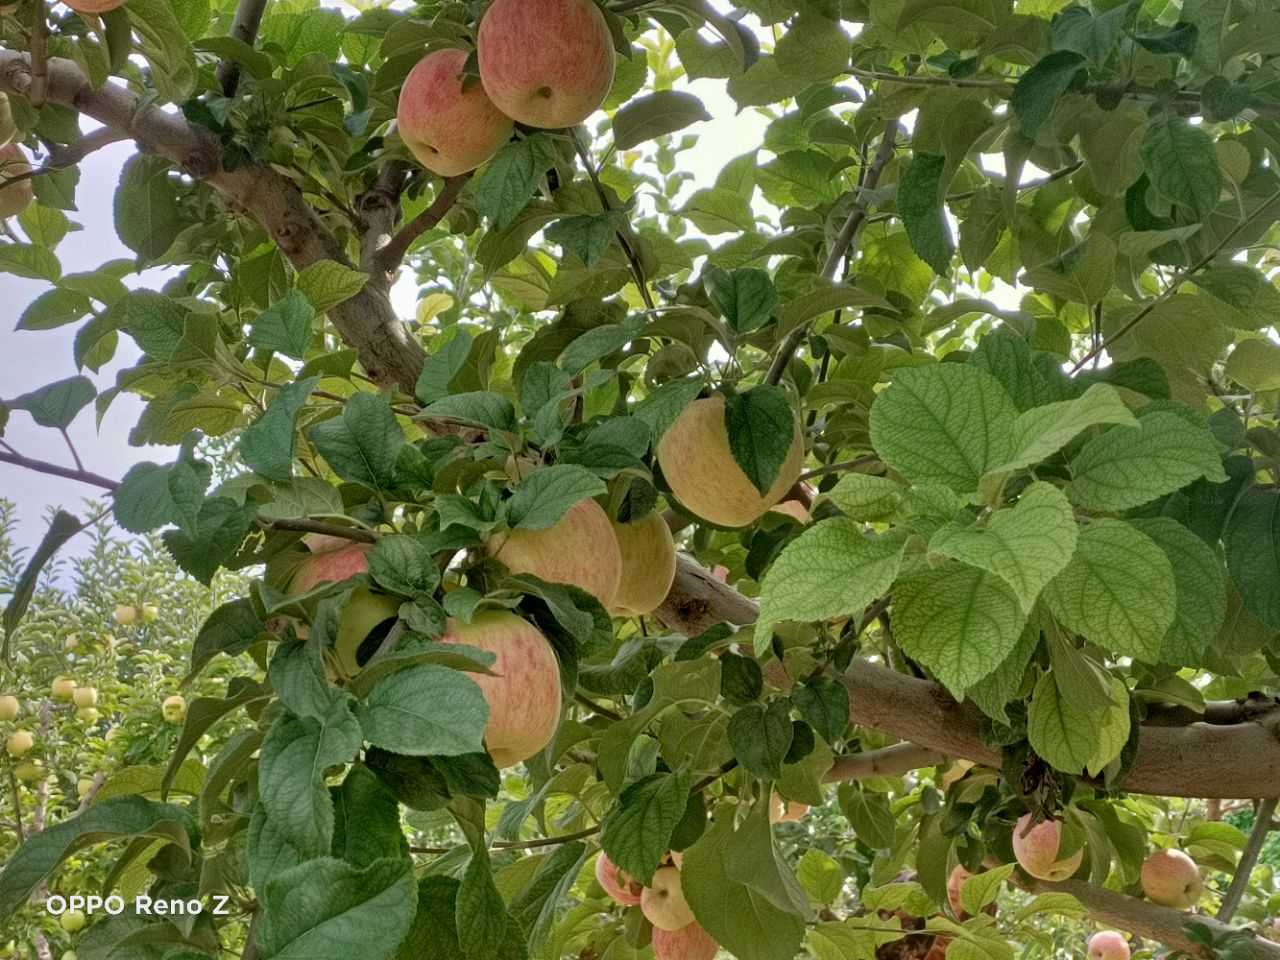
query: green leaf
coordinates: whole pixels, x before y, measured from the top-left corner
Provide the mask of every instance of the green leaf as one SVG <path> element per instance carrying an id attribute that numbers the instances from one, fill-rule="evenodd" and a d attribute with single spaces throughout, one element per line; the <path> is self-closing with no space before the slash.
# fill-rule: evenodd
<path id="1" fill-rule="evenodd" d="M 710 300 L 736 333 L 743 335 L 753 332 L 769 321 L 779 302 L 778 294 L 771 279 L 765 271 L 754 268 L 741 268 L 730 270 L 709 266 L 704 273 L 704 280 Z"/>
<path id="2" fill-rule="evenodd" d="M 804 719 L 823 740 L 833 744 L 842 738 L 850 719 L 850 705 L 848 689 L 834 677 L 817 676 L 793 688 L 791 695 L 792 701 Z"/>
<path id="3" fill-rule="evenodd" d="M 840 896 L 845 878 L 843 870 L 838 862 L 817 848 L 810 848 L 801 856 L 796 868 L 796 878 L 814 903 L 822 905 L 830 905 Z"/>
<path id="4" fill-rule="evenodd" d="M 18 222 L 27 238 L 35 245 L 52 250 L 57 247 L 70 229 L 70 221 L 61 210 L 36 203 L 30 205 L 18 215 Z"/>
<path id="5" fill-rule="evenodd" d="M 887 796 L 883 793 L 867 789 L 858 783 L 841 784 L 837 794 L 839 806 L 857 835 L 875 850 L 888 850 L 893 848 L 896 830 L 896 822 Z"/>
<path id="6" fill-rule="evenodd" d="M 906 654 L 927 667 L 956 696 L 998 668 L 1017 646 L 1025 621 L 1016 592 L 1001 578 L 984 570 L 963 563 L 951 562 L 939 567 L 919 569 L 902 577 L 893 589 L 893 614 L 895 638 Z"/>
<path id="7" fill-rule="evenodd" d="M 396 956 L 396 960 L 456 960 L 461 954 L 455 919 L 457 891 L 460 885 L 458 879 L 437 874 L 426 874 L 420 881 L 417 892 L 417 908 L 412 925 Z"/>
<path id="8" fill-rule="evenodd" d="M 262 960 L 349 960 L 355 951 L 368 960 L 391 960 L 412 925 L 417 901 L 412 861 L 408 857 L 380 859 L 363 868 L 335 859 L 323 857 L 302 863 L 273 877 L 264 890 L 264 910 L 258 930 L 258 946 Z"/>
<path id="9" fill-rule="evenodd" d="M 1135 34 L 1133 38 L 1139 45 L 1151 52 L 1159 54 L 1177 54 L 1189 60 L 1194 54 L 1199 40 L 1199 27 L 1193 23 L 1180 21 L 1172 26 L 1156 34 L 1140 35 Z"/>
<path id="10" fill-rule="evenodd" d="M 170 176 L 171 170 L 169 162 L 163 158 L 152 154 L 138 154 L 125 163 L 115 197 L 115 227 L 121 241 L 144 261 L 155 261 L 163 256 L 189 222 L 179 203 L 178 188 Z"/>
<path id="11" fill-rule="evenodd" d="M 842 518 L 834 518 L 816 524 L 787 545 L 764 577 L 761 592 L 760 610 L 755 627 L 755 648 L 758 654 L 768 649 L 774 625 L 780 621 L 815 622 L 858 613 L 887 592 L 897 577 L 906 539 L 898 530 L 880 537 L 867 537 L 858 521 Z"/>
<path id="12" fill-rule="evenodd" d="M 368 275 L 342 263 L 330 260 L 321 260 L 310 265 L 297 275 L 296 289 L 303 294 L 317 313 L 324 313 L 358 294 L 368 281 Z"/>
<path id="13" fill-rule="evenodd" d="M 617 324 L 603 324 L 589 330 L 574 338 L 561 353 L 558 367 L 569 376 L 578 376 L 592 363 L 622 348 L 636 337 L 644 326 L 645 317 L 637 315 Z"/>
<path id="14" fill-rule="evenodd" d="M 627 211 L 623 209 L 610 209 L 598 214 L 577 216 L 560 219 L 546 228 L 544 234 L 548 242 L 561 246 L 566 252 L 574 255 L 588 267 L 593 267 L 600 259 L 613 242 L 620 228 L 627 218 Z"/>
<path id="15" fill-rule="evenodd" d="M 1165 198 L 1174 204 L 1185 207 L 1196 220 L 1204 220 L 1218 205 L 1222 184 L 1222 175 L 1214 148 L 1214 141 L 1203 129 L 1191 125 L 1181 117 L 1167 115 L 1151 120 L 1141 147 L 1141 153 L 1151 185 Z"/>
<path id="16" fill-rule="evenodd" d="M 760 384 L 743 393 L 728 394 L 725 399 L 725 421 L 731 451 L 736 462 L 760 493 L 767 493 L 777 480 L 782 466 L 786 461 L 795 438 L 795 415 L 785 392 L 781 388 L 766 384 Z"/>
<path id="17" fill-rule="evenodd" d="M 1028 708 L 1027 733 L 1030 744 L 1037 754 L 1057 769 L 1066 773 L 1079 774 L 1088 766 L 1097 749 L 1107 710 L 1084 710 L 1058 686 L 1055 674 L 1050 672 L 1040 676 Z M 1128 716 L 1126 703 L 1125 724 L 1127 734 Z"/>
<path id="18" fill-rule="evenodd" d="M 775 700 L 767 708 L 757 704 L 749 704 L 739 709 L 731 718 L 727 729 L 730 746 L 745 769 L 753 775 L 769 779 L 777 779 L 781 773 L 781 766 L 789 751 L 794 733 L 787 700 Z"/>
<path id="19" fill-rule="evenodd" d="M 382 679 L 356 710 L 365 738 L 376 746 L 407 756 L 457 756 L 484 751 L 482 737 L 489 714 L 488 706 L 478 685 L 464 673 L 447 667 L 427 664 L 398 671 Z"/>
<path id="20" fill-rule="evenodd" d="M 382 859 L 409 858 L 408 844 L 401 825 L 399 805 L 365 764 L 357 763 L 350 768 L 341 786 L 332 790 L 335 819 L 332 849 L 332 855 L 360 869 Z"/>
<path id="21" fill-rule="evenodd" d="M 1252 489 L 1241 496 L 1232 513 L 1223 535 L 1228 569 L 1246 607 L 1273 630 L 1280 630 L 1280 490 Z"/>
<path id="22" fill-rule="evenodd" d="M 851 519 L 863 521 L 881 521 L 892 517 L 902 505 L 908 490 L 890 478 L 858 473 L 849 473 L 842 477 L 832 489 L 821 495 L 832 502 Z"/>
<path id="23" fill-rule="evenodd" d="M 629 150 L 648 140 L 680 130 L 694 123 L 712 119 L 698 98 L 691 93 L 669 90 L 663 90 L 631 101 L 616 113 L 613 120 L 615 145 L 618 150 Z"/>
<path id="24" fill-rule="evenodd" d="M 1208 645 L 1221 626 L 1226 616 L 1227 600 L 1222 564 L 1212 548 L 1203 540 L 1177 521 L 1166 517 L 1130 520 L 1130 524 L 1154 541 L 1165 553 L 1171 563 L 1175 585 L 1176 599 L 1174 622 L 1162 640 L 1159 662 L 1180 666 L 1194 667 L 1203 663 Z"/>
<path id="25" fill-rule="evenodd" d="M 977 916 L 990 904 L 995 902 L 1002 886 L 1010 877 L 1016 868 L 1015 864 L 1009 863 L 990 870 L 985 870 L 966 879 L 962 885 L 960 895 L 962 910 L 971 916 Z"/>
<path id="26" fill-rule="evenodd" d="M 87 377 L 75 376 L 42 387 L 4 403 L 10 408 L 28 411 L 35 422 L 41 426 L 61 430 L 69 426 L 80 411 L 98 395 L 92 382 Z"/>
<path id="27" fill-rule="evenodd" d="M 754 217 L 749 198 L 734 190 L 723 187 L 715 187 L 696 191 L 680 211 L 680 216 L 688 219 L 703 233 L 710 235 L 749 232 L 754 231 Z"/>
<path id="28" fill-rule="evenodd" d="M 379 489 L 394 488 L 396 460 L 406 442 L 405 435 L 383 396 L 360 391 L 349 398 L 341 416 L 319 424 L 309 431 L 308 437 L 329 465 L 341 479 Z"/>
<path id="29" fill-rule="evenodd" d="M 1085 444 L 1071 463 L 1072 479 L 1066 488 L 1067 497 L 1077 506 L 1089 510 L 1113 512 L 1136 507 L 1181 488 L 1202 477 L 1214 483 L 1226 480 L 1214 438 L 1202 420 L 1183 408 L 1164 402 L 1153 402 L 1138 412 L 1137 427 L 1116 426 Z"/>
<path id="30" fill-rule="evenodd" d="M 650 884 L 663 856 L 670 850 L 671 835 L 684 814 L 689 795 L 690 779 L 686 773 L 657 773 L 636 781 L 624 789 L 602 822 L 601 845 L 604 851 L 617 866 L 646 885 Z"/>
<path id="31" fill-rule="evenodd" d="M 912 482 L 945 484 L 961 494 L 975 492 L 983 475 L 1012 456 L 1012 429 L 1019 411 L 1000 383 L 987 372 L 971 366 L 947 363 L 899 370 L 890 386 L 878 395 L 870 411 L 871 442 L 884 461 Z"/>
<path id="32" fill-rule="evenodd" d="M 415 389 L 416 398 L 424 405 L 449 396 L 451 383 L 465 367 L 471 352 L 473 338 L 465 330 L 457 329 L 457 333 L 435 352 L 426 358 Z"/>
<path id="33" fill-rule="evenodd" d="M 524 139 L 507 145 L 493 157 L 475 183 L 475 202 L 477 214 L 488 220 L 493 230 L 502 230 L 511 224 L 534 196 L 542 177 L 555 164 L 555 142 L 550 136 L 535 134 Z"/>
<path id="34" fill-rule="evenodd" d="M 1011 105 L 1018 122 L 1019 129 L 1026 136 L 1033 137 L 1052 111 L 1059 99 L 1072 85 L 1085 64 L 1085 58 L 1079 53 L 1069 50 L 1058 50 L 1043 57 L 1019 78 L 1011 98 Z"/>
<path id="35" fill-rule="evenodd" d="M 504 960 L 502 949 L 509 921 L 505 905 L 494 883 L 491 864 L 487 851 L 481 849 L 474 852 L 463 875 L 457 898 L 455 918 L 463 956 L 469 960 Z"/>
<path id="36" fill-rule="evenodd" d="M 1046 587 L 1043 596 L 1048 609 L 1064 626 L 1110 652 L 1150 663 L 1158 662 L 1164 637 L 1174 622 L 1176 599 L 1174 574 L 1168 557 L 1153 540 L 1125 521 L 1104 518 L 1094 520 L 1081 529 L 1075 554 L 1068 566 Z"/>
<path id="37" fill-rule="evenodd" d="M 1012 446 L 1015 452 L 1010 461 L 997 467 L 993 473 L 1011 472 L 1040 462 L 1064 447 L 1080 433 L 1093 426 L 1112 424 L 1136 426 L 1137 422 L 1116 389 L 1107 384 L 1099 383 L 1091 386 L 1079 397 L 1032 408 L 1019 415 L 1013 426 Z"/>
<path id="38" fill-rule="evenodd" d="M 23 312 L 15 329 L 20 330 L 47 330 L 54 329 L 79 320 L 91 311 L 92 305 L 88 297 L 76 291 L 58 287 L 47 291 L 31 302 Z"/>
<path id="39" fill-rule="evenodd" d="M 1029 624 L 1023 630 L 1013 652 L 996 669 L 966 691 L 966 695 L 988 716 L 1007 726 L 1011 722 L 1005 707 L 1020 694 L 1029 663 L 1040 642 L 1040 631 Z"/>
<path id="40" fill-rule="evenodd" d="M 516 429 L 516 419 L 514 407 L 510 400 L 500 394 L 487 391 L 476 391 L 446 396 L 431 403 L 423 409 L 419 419 L 429 420 L 440 418 L 475 424 L 499 431 L 512 432 Z"/>
<path id="41" fill-rule="evenodd" d="M 197 77 L 197 64 L 194 50 L 175 14 L 175 7 L 167 0 L 131 0 L 125 8 L 131 25 L 139 40 L 139 49 L 152 68 L 150 76 L 162 101 L 169 103 L 179 103 L 187 99 L 194 89 Z"/>
<path id="42" fill-rule="evenodd" d="M 199 840 L 195 824 L 188 812 L 179 806 L 151 801 L 135 795 L 128 795 L 102 801 L 73 817 L 34 833 L 12 852 L 0 876 L 0 921 L 7 921 L 37 887 L 50 876 L 57 866 L 77 851 L 89 846 L 113 840 L 140 837 L 149 837 L 175 845 L 189 857 Z"/>
<path id="43" fill-rule="evenodd" d="M 4 641 L 0 654 L 0 660 L 8 661 L 10 640 L 16 627 L 25 614 L 34 595 L 41 573 L 63 545 L 83 529 L 81 522 L 74 516 L 62 510 L 56 510 L 50 522 L 49 527 L 21 574 L 11 588 L 11 597 L 4 610 L 2 621 Z"/>
<path id="44" fill-rule="evenodd" d="M 600 495 L 606 491 L 605 482 L 579 465 L 558 464 L 535 471 L 522 482 L 507 503 L 507 522 L 513 529 L 546 530 L 561 520 L 570 508 L 584 499 Z"/>
<path id="45" fill-rule="evenodd" d="M 248 339 L 250 344 L 260 349 L 275 351 L 299 361 L 305 357 L 313 335 L 313 325 L 316 313 L 307 297 L 296 288 L 290 290 L 256 318 L 251 325 Z"/>
<path id="46" fill-rule="evenodd" d="M 0 271 L 20 277 L 42 280 L 52 284 L 58 282 L 62 273 L 61 265 L 56 255 L 48 249 L 23 243 L 8 242 L 0 245 Z"/>
<path id="47" fill-rule="evenodd" d="M 1268 339 L 1261 338 L 1242 341 L 1236 345 L 1227 361 L 1225 368 L 1226 375 L 1247 390 L 1254 392 L 1265 392 L 1280 389 L 1280 346 Z"/>
<path id="48" fill-rule="evenodd" d="M 1053 18 L 1050 34 L 1053 49 L 1073 51 L 1091 60 L 1095 66 L 1102 67 L 1110 56 L 1119 41 L 1125 22 L 1131 14 L 1132 3 L 1124 2 L 1098 16 L 1091 14 L 1087 8 L 1076 6 L 1069 7 Z M 976 911 L 967 911 L 976 915 Z"/>
<path id="49" fill-rule="evenodd" d="M 162 534 L 164 545 L 181 568 L 204 584 L 209 585 L 213 577 L 221 567 L 240 547 L 258 512 L 258 504 L 251 501 L 243 505 L 227 497 L 212 497 L 203 501 L 194 523 L 189 528 L 167 531 Z"/>
<path id="50" fill-rule="evenodd" d="M 943 212 L 942 187 L 941 179 L 946 165 L 946 158 L 940 154 L 916 153 L 900 178 L 897 198 L 898 206 L 912 249 L 926 263 L 940 276 L 947 275 L 955 248 L 950 229 Z"/>
<path id="51" fill-rule="evenodd" d="M 287 385 L 280 389 L 267 410 L 242 434 L 239 449 L 240 457 L 248 467 L 264 477 L 284 483 L 291 479 L 294 453 L 296 445 L 295 425 L 298 415 L 319 383 L 320 377 L 311 377 Z"/>
<path id="52" fill-rule="evenodd" d="M 512 922 L 507 927 L 528 931 L 527 943 L 531 951 L 537 951 L 542 946 L 551 932 L 586 859 L 587 845 L 580 841 L 572 841 L 559 847 L 540 859 L 533 877 L 508 904 Z"/>
<path id="53" fill-rule="evenodd" d="M 397 534 L 380 538 L 367 556 L 370 576 L 384 590 L 407 597 L 413 597 L 421 593 L 431 594 L 439 584 L 440 574 L 435 558 L 427 543 L 415 536 Z"/>
<path id="54" fill-rule="evenodd" d="M 1023 613 L 1030 613 L 1041 591 L 1068 563 L 1076 547 L 1077 528 L 1070 503 L 1060 490 L 1047 482 L 1035 482 L 1023 491 L 1016 504 L 996 511 L 982 528 L 959 521 L 953 521 L 935 532 L 929 543 L 930 551 L 996 574 L 1012 587 L 1019 600 Z"/>

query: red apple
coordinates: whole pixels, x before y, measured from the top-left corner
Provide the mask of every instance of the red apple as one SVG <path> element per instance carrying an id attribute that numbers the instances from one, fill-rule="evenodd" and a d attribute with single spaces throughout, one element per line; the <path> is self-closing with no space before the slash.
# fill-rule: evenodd
<path id="1" fill-rule="evenodd" d="M 289 595 L 298 596 L 308 593 L 322 583 L 341 581 L 368 570 L 367 555 L 371 545 L 328 536 L 308 536 L 305 541 L 312 555 L 298 567 L 286 591 Z"/>
<path id="2" fill-rule="evenodd" d="M 67 6 L 79 13 L 86 14 L 100 14 L 112 11 L 123 5 L 126 0 L 62 0 Z"/>
<path id="3" fill-rule="evenodd" d="M 756 521 L 794 486 L 800 475 L 804 454 L 803 442 L 797 421 L 791 446 L 774 483 L 765 494 L 761 494 L 732 456 L 725 419 L 725 402 L 722 396 L 696 400 L 683 411 L 659 441 L 656 455 L 663 474 L 679 504 L 695 515 L 717 526 L 733 528 L 746 526 Z"/>
<path id="4" fill-rule="evenodd" d="M 0 219 L 8 219 L 21 213 L 34 201 L 34 192 L 32 180 L 28 178 L 0 187 Z M 32 168 L 25 154 L 19 145 L 11 143 L 0 148 L 0 182 L 29 173 Z"/>
<path id="5" fill-rule="evenodd" d="M 561 703 L 561 688 L 558 661 L 554 651 L 543 634 L 527 621 L 508 611 L 480 611 L 469 624 L 451 619 L 441 642 L 463 644 L 494 653 L 496 658 L 490 669 L 494 675 L 469 674 L 482 690 L 490 712 L 485 731 L 485 742 L 495 765 L 501 769 L 523 761 L 542 750 L 552 738 L 558 726 Z"/>
<path id="6" fill-rule="evenodd" d="M 947 896 L 954 914 L 959 919 L 964 919 L 967 915 L 961 904 L 961 892 L 964 882 L 975 874 L 957 863 L 949 875 L 947 885 Z"/>
<path id="7" fill-rule="evenodd" d="M 1012 841 L 1015 857 L 1023 869 L 1031 876 L 1046 880 L 1057 881 L 1066 879 L 1076 872 L 1083 860 L 1083 848 L 1064 860 L 1058 860 L 1061 832 L 1060 823 L 1046 820 L 1031 827 L 1031 814 L 1025 814 L 1018 821 L 1014 829 Z"/>
<path id="8" fill-rule="evenodd" d="M 1162 849 L 1152 853 L 1144 861 L 1141 868 L 1141 882 L 1145 895 L 1154 903 L 1180 910 L 1190 909 L 1197 905 L 1203 893 L 1203 882 L 1196 863 L 1184 852 L 1174 849 Z"/>
<path id="9" fill-rule="evenodd" d="M 489 97 L 501 112 L 525 125 L 542 128 L 561 128 L 580 124 L 601 107 L 612 85 L 616 62 L 612 36 L 604 16 L 593 0 L 495 0 L 481 20 L 477 42 L 481 80 Z"/>
<path id="10" fill-rule="evenodd" d="M 612 528 L 618 542 L 621 556 L 621 579 L 609 611 L 615 617 L 637 617 L 649 614 L 665 600 L 674 579 L 676 564 L 676 549 L 670 529 L 658 511 L 653 511 L 634 523 L 613 522 Z"/>
<path id="11" fill-rule="evenodd" d="M 486 550 L 513 573 L 534 575 L 547 582 L 574 585 L 593 595 L 607 608 L 613 603 L 622 577 L 622 559 L 618 542 L 607 514 L 595 501 L 588 498 L 577 502 L 557 523 L 543 530 L 514 529 L 497 534 L 489 539 Z"/>
<path id="12" fill-rule="evenodd" d="M 463 72 L 468 56 L 464 50 L 444 49 L 429 53 L 410 72 L 400 92 L 397 115 L 399 134 L 422 167 L 442 176 L 455 176 L 472 170 L 489 160 L 511 137 L 514 128 L 511 120 L 495 107 L 479 82 L 465 83 Z"/>
<path id="13" fill-rule="evenodd" d="M 652 933 L 652 943 L 655 960 L 713 960 L 718 951 L 718 945 L 700 925 L 694 922 L 674 931 L 664 930 L 655 926 Z"/>
<path id="14" fill-rule="evenodd" d="M 1109 930 L 1096 933 L 1088 940 L 1088 950 L 1089 960 L 1130 960 L 1130 947 L 1122 935 L 1118 931 Z"/>
<path id="15" fill-rule="evenodd" d="M 617 867 L 615 863 L 602 850 L 596 862 L 595 873 L 597 880 L 609 896 L 624 906 L 640 905 L 642 886 L 628 874 Z"/>

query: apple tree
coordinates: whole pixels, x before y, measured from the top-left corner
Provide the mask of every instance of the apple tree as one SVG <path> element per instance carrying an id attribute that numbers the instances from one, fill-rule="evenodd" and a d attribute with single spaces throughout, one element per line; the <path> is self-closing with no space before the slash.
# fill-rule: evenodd
<path id="1" fill-rule="evenodd" d="M 151 450 L 122 478 L 0 445 L 0 464 L 78 479 L 107 492 L 121 528 L 159 537 L 184 575 L 206 585 L 228 569 L 247 579 L 188 639 L 188 674 L 225 677 L 221 696 L 188 715 L 167 767 L 208 771 L 197 801 L 173 791 L 109 798 L 26 838 L 0 874 L 0 920 L 17 917 L 76 849 L 101 842 L 148 867 L 151 895 L 226 898 L 228 916 L 97 915 L 75 943 L 79 957 L 454 958 L 837 960 L 1073 953 L 1124 960 L 1135 950 L 1278 959 L 1276 865 L 1262 860 L 1280 801 L 1280 287 L 1280 11 L 1272 0 L 604 0 L 317 4 L 314 0 L 19 0 L 0 19 L 0 86 L 8 106 L 0 270 L 47 283 L 5 342 L 23 351 L 47 329 L 74 324 L 76 376 L 4 401 L 0 417 L 60 430 L 131 395 L 142 405 L 127 442 Z M 134 258 L 92 266 L 58 257 L 101 147 L 122 139 L 139 147 L 118 180 L 114 228 Z M 710 138 L 735 111 L 756 136 L 738 152 Z M 82 525 L 59 514 L 28 576 Z M 690 158 L 710 145 L 721 169 L 695 174 Z M 20 637 L 21 594 L 5 610 L 5 631 Z"/>

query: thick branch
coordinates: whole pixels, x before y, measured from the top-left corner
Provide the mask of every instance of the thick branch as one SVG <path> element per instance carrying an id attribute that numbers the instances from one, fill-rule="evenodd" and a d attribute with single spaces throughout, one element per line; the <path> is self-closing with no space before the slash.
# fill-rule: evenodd
<path id="1" fill-rule="evenodd" d="M 252 46 L 256 39 L 268 0 L 240 0 L 230 33 L 231 37 Z M 219 63 L 216 73 L 216 79 L 225 97 L 233 97 L 238 87 L 240 72 L 240 67 L 238 63 L 228 58 Z"/>
<path id="2" fill-rule="evenodd" d="M 676 581 L 667 598 L 654 614 L 661 622 L 687 636 L 693 636 L 722 621 L 741 626 L 755 621 L 757 613 L 756 604 L 719 581 L 692 557 L 682 553 L 677 558 Z"/>
<path id="3" fill-rule="evenodd" d="M 402 227 L 393 238 L 378 250 L 372 261 L 374 267 L 380 275 L 391 276 L 397 270 L 411 246 L 422 234 L 438 225 L 453 206 L 471 174 L 464 174 L 445 179 L 439 193 L 431 205 L 417 217 Z"/>
<path id="4" fill-rule="evenodd" d="M 855 781 L 879 777 L 898 776 L 919 769 L 947 763 L 949 759 L 945 754 L 911 743 L 902 743 L 881 749 L 838 756 L 823 778 L 827 783 Z"/>

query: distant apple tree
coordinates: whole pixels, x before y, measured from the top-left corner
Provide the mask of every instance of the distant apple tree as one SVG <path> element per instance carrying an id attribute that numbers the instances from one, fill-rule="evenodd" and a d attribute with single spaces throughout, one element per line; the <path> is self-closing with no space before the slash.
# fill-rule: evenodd
<path id="1" fill-rule="evenodd" d="M 0 15 L 1 270 L 45 285 L 2 343 L 21 355 L 45 330 L 74 325 L 75 376 L 0 403 L 0 463 L 97 486 L 124 531 L 157 536 L 191 582 L 246 578 L 187 639 L 187 681 L 222 687 L 188 711 L 154 792 L 118 772 L 82 810 L 24 834 L 0 874 L 0 922 L 30 929 L 86 845 L 109 844 L 120 865 L 100 885 L 226 904 L 227 915 L 94 914 L 72 940 L 79 960 L 299 959 L 868 960 L 1151 954 L 1277 960 L 1275 847 L 1280 761 L 1280 8 L 1265 0 L 507 0 L 323 5 L 311 0 L 18 0 Z M 30 418 L 52 436 L 127 395 L 143 403 L 128 444 L 169 446 L 116 477 L 3 440 L 3 427 Z M 138 144 L 116 188 L 115 231 L 135 257 L 94 266 L 59 259 L 97 150 L 121 139 Z M 58 513 L 3 613 L 9 663 L 26 667 L 29 587 L 58 548 L 96 519 Z M 741 156 L 703 136 L 726 95 L 764 134 Z M 693 147 L 723 158 L 714 178 L 690 173 Z"/>

